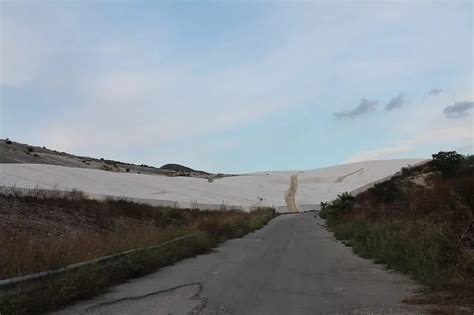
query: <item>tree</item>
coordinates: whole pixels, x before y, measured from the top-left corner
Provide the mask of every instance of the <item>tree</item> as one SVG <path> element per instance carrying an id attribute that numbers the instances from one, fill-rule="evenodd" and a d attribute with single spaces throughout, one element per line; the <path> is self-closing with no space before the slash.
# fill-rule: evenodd
<path id="1" fill-rule="evenodd" d="M 447 152 L 441 151 L 436 154 L 432 154 L 433 160 L 433 164 L 437 170 L 441 172 L 445 177 L 450 176 L 455 174 L 461 164 L 463 157 L 455 151 L 449 151 Z"/>

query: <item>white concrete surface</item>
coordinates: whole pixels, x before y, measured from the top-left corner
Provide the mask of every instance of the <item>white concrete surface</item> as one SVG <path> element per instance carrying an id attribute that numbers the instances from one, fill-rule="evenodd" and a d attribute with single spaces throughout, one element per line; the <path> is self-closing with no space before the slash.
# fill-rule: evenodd
<path id="1" fill-rule="evenodd" d="M 250 209 L 257 206 L 274 206 L 281 212 L 287 211 L 285 195 L 289 189 L 292 175 L 298 174 L 298 189 L 296 193 L 296 204 L 301 211 L 318 208 L 321 201 L 332 200 L 340 193 L 359 189 L 395 173 L 403 167 L 423 162 L 418 159 L 403 159 L 401 160 L 385 160 L 360 162 L 304 171 L 274 171 L 253 173 L 219 179 L 211 183 L 205 179 L 184 177 L 170 177 L 155 175 L 117 173 L 98 170 L 39 164 L 0 164 L 0 186 L 13 187 L 24 189 L 47 189 L 70 190 L 75 189 L 86 193 L 93 198 L 122 197 L 157 205 L 173 205 L 179 207 L 219 209 L 223 206 Z"/>

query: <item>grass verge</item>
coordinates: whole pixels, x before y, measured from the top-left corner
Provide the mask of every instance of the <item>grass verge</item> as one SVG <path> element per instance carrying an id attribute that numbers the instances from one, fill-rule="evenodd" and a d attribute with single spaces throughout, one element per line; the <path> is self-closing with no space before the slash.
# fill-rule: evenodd
<path id="1" fill-rule="evenodd" d="M 444 309 L 454 309 L 464 308 L 474 311 L 474 213 L 473 209 L 474 167 L 474 157 L 462 157 L 456 169 L 448 174 L 441 172 L 436 164 L 431 162 L 414 168 L 406 169 L 389 180 L 378 184 L 367 191 L 354 196 L 346 193 L 338 196 L 336 200 L 329 204 L 323 203 L 320 216 L 326 219 L 329 229 L 334 232 L 335 237 L 352 246 L 355 253 L 365 258 L 373 259 L 377 263 L 385 264 L 390 268 L 411 275 L 414 279 L 430 288 L 421 299 L 411 299 L 412 304 L 426 302 L 449 307 Z"/>
<path id="2" fill-rule="evenodd" d="M 38 193 L 33 196 L 10 192 L 6 194 L 0 194 L 0 240 L 3 245 L 0 249 L 0 279 L 60 268 L 67 265 L 130 249 L 159 244 L 163 242 L 184 235 L 192 234 L 196 236 L 151 250 L 137 252 L 113 260 L 113 264 L 87 266 L 42 280 L 13 287 L 0 291 L 0 314 L 38 314 L 53 310 L 76 300 L 90 297 L 104 292 L 109 286 L 156 270 L 184 258 L 207 252 L 220 243 L 231 238 L 240 237 L 265 225 L 275 214 L 273 209 L 258 209 L 249 213 L 238 211 L 206 211 L 149 206 L 121 200 L 96 201 L 85 198 L 82 194 Z"/>
<path id="3" fill-rule="evenodd" d="M 375 263 L 385 264 L 389 267 L 398 271 L 411 274 L 418 282 L 435 287 L 463 286 L 467 278 L 467 266 L 460 264 L 458 253 L 455 247 L 434 227 L 430 223 L 397 221 L 385 222 L 374 222 L 356 221 L 340 219 L 336 221 L 330 220 L 329 224 L 337 239 L 348 240 L 353 247 L 353 251 L 361 257 L 373 259 Z"/>

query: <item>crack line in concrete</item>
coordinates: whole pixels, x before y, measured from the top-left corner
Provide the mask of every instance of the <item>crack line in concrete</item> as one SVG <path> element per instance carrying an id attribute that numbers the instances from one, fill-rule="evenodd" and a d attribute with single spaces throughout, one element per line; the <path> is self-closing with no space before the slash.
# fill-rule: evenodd
<path id="1" fill-rule="evenodd" d="M 127 301 L 131 301 L 138 300 L 157 295 L 174 291 L 185 287 L 194 286 L 198 285 L 198 293 L 193 296 L 193 298 L 199 295 L 202 289 L 202 284 L 197 282 L 193 282 L 193 283 L 184 284 L 173 287 L 167 289 L 156 291 L 149 293 L 141 295 L 130 297 L 126 297 L 110 301 L 100 303 L 90 306 L 85 309 L 85 311 L 90 311 L 97 308 Z"/>

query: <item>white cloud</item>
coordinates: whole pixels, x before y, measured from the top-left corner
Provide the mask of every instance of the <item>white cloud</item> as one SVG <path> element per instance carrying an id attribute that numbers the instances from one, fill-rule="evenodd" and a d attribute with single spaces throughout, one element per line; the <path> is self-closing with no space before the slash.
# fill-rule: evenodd
<path id="1" fill-rule="evenodd" d="M 457 99 L 473 99 L 472 90 L 470 87 L 456 89 L 452 94 L 443 93 L 436 98 L 428 99 L 424 97 L 413 105 L 408 114 L 403 114 L 403 118 L 397 129 L 401 139 L 388 145 L 362 152 L 357 153 L 347 159 L 347 161 L 358 161 L 370 159 L 387 158 L 394 158 L 400 155 L 415 157 L 430 156 L 432 150 L 453 150 L 459 147 L 465 146 L 466 143 L 474 143 L 474 119 L 471 115 L 455 120 L 446 118 L 443 112 L 446 103 L 455 103 Z"/>
<path id="2" fill-rule="evenodd" d="M 383 159 L 392 158 L 400 154 L 405 153 L 412 151 L 415 147 L 408 145 L 398 145 L 391 147 L 387 147 L 376 149 L 366 151 L 358 153 L 345 160 L 345 163 L 349 163 L 363 161 Z"/>
<path id="3" fill-rule="evenodd" d="M 259 97 L 274 86 L 261 89 L 240 91 L 230 87 L 238 86 L 241 79 L 234 73 L 227 72 L 215 74 L 211 77 L 197 78 L 187 72 L 169 72 L 156 70 L 138 72 L 114 71 L 107 74 L 102 74 L 95 80 L 83 83 L 83 94 L 85 98 L 82 105 L 76 106 L 70 116 L 46 125 L 39 141 L 45 145 L 74 151 L 93 150 L 100 148 L 117 149 L 126 145 L 138 145 L 155 146 L 184 137 L 193 136 L 222 131 L 236 126 L 254 121 L 267 114 L 287 106 L 289 102 L 284 99 L 280 100 L 270 94 L 259 101 Z"/>
<path id="4" fill-rule="evenodd" d="M 392 145 L 366 151 L 360 152 L 348 158 L 345 162 L 352 162 L 377 159 L 395 158 L 403 154 L 419 158 L 421 154 L 428 156 L 433 152 L 429 151 L 432 147 L 436 147 L 436 150 L 452 150 L 460 143 L 474 143 L 474 136 L 472 120 L 467 120 L 463 123 L 458 122 L 455 124 L 448 122 L 432 128 L 427 128 L 411 135 L 404 140 L 397 142 Z"/>

